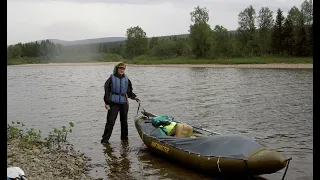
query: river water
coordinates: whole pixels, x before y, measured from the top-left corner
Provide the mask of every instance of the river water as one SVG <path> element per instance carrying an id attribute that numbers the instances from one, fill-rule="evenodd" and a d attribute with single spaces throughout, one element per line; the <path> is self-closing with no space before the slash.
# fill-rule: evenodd
<path id="1" fill-rule="evenodd" d="M 261 144 L 281 152 L 287 157 L 293 157 L 286 176 L 286 180 L 294 180 L 313 179 L 313 70 L 293 69 L 263 69 L 167 67 L 128 67 L 126 72 L 133 84 L 134 91 L 141 100 L 142 106 L 148 111 L 152 113 L 171 116 L 178 120 L 204 127 L 210 130 L 220 132 L 224 134 L 240 134 L 255 138 Z M 54 128 L 58 128 L 71 122 L 75 124 L 73 131 L 68 138 L 74 144 L 76 148 L 92 158 L 91 162 L 95 167 L 90 174 L 95 178 L 113 179 L 216 179 L 174 164 L 149 153 L 137 133 L 133 121 L 138 106 L 135 101 L 130 101 L 130 108 L 128 117 L 129 131 L 129 144 L 122 144 L 120 140 L 120 122 L 118 117 L 110 140 L 111 146 L 107 149 L 100 144 L 101 136 L 104 130 L 107 112 L 104 107 L 103 97 L 104 93 L 104 84 L 114 67 L 110 65 L 99 65 L 95 66 L 30 66 L 20 67 L 8 66 L 7 83 L 8 101 L 7 122 L 20 121 L 31 127 L 41 129 L 45 135 Z M 276 173 L 260 176 L 265 179 L 281 179 L 284 169 Z"/>

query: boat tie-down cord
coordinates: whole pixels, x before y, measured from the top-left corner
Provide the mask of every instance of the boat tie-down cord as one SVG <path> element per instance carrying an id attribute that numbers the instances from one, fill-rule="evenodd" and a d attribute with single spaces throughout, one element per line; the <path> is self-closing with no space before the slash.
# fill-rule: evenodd
<path id="1" fill-rule="evenodd" d="M 219 163 L 220 157 L 219 155 L 217 162 L 219 172 L 221 172 L 221 168 L 220 170 Z"/>
<path id="2" fill-rule="evenodd" d="M 284 180 L 287 170 L 288 170 L 289 164 L 292 159 L 292 157 L 291 157 L 286 160 L 287 162 L 286 168 L 284 174 L 282 178 L 282 180 Z"/>
<path id="3" fill-rule="evenodd" d="M 247 160 L 244 160 L 245 165 L 246 167 L 248 178 L 248 180 L 252 179 L 251 178 L 251 175 L 248 167 Z"/>

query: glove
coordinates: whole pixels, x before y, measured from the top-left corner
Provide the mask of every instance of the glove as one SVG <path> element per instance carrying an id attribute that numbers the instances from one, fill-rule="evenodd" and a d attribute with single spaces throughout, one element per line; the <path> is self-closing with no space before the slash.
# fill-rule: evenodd
<path id="1" fill-rule="evenodd" d="M 140 102 L 140 99 L 139 98 L 135 98 L 136 102 Z"/>

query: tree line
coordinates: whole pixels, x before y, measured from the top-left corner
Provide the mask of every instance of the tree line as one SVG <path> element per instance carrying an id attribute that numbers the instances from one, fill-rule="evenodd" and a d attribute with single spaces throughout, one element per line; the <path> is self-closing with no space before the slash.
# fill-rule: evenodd
<path id="1" fill-rule="evenodd" d="M 151 56 L 162 57 L 172 57 L 183 56 L 201 58 L 220 58 L 241 57 L 264 56 L 286 56 L 307 57 L 313 55 L 313 4 L 311 0 L 305 0 L 301 5 L 301 9 L 293 6 L 290 10 L 285 18 L 282 11 L 279 7 L 275 20 L 273 17 L 273 12 L 267 7 L 262 7 L 257 13 L 251 5 L 239 13 L 238 18 L 238 26 L 236 33 L 232 33 L 220 25 L 216 25 L 213 30 L 208 23 L 209 19 L 209 11 L 205 8 L 195 7 L 194 11 L 190 13 L 192 23 L 189 28 L 189 37 L 185 39 L 176 38 L 159 41 L 157 37 L 152 37 L 149 43 L 145 32 L 138 26 L 129 28 L 126 34 L 127 38 L 125 46 L 126 47 L 125 56 L 132 58 L 146 54 Z"/>
<path id="2" fill-rule="evenodd" d="M 19 43 L 15 45 L 11 45 L 7 47 L 7 58 L 9 59 L 13 58 L 26 57 L 52 57 L 60 55 L 62 51 L 63 46 L 59 44 L 55 44 L 48 40 L 44 40 L 40 42 L 40 43 L 36 41 L 36 42 L 23 43 Z"/>
<path id="3" fill-rule="evenodd" d="M 262 7 L 258 12 L 250 5 L 238 14 L 238 28 L 234 31 L 229 31 L 221 25 L 217 25 L 212 29 L 208 22 L 209 20 L 209 12 L 206 7 L 202 8 L 198 6 L 190 13 L 192 23 L 189 28 L 189 35 L 184 35 L 147 38 L 146 32 L 139 26 L 128 28 L 126 32 L 126 40 L 124 41 L 93 44 L 65 46 L 53 43 L 48 40 L 44 41 L 12 45 L 7 48 L 7 53 L 8 59 L 20 57 L 53 57 L 63 55 L 72 55 L 84 53 L 99 53 L 118 54 L 127 59 L 152 58 L 171 58 L 175 57 L 214 58 L 248 57 L 259 56 L 284 56 L 309 57 L 313 55 L 313 4 L 312 0 L 305 0 L 301 5 L 300 9 L 294 6 L 289 11 L 285 18 L 283 11 L 279 8 L 276 13 L 276 19 L 273 18 L 273 11 L 266 7 Z"/>

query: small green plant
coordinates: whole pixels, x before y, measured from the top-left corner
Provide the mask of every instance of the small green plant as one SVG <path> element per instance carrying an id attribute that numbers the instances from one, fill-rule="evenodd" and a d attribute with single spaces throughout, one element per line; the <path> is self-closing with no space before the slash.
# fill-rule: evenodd
<path id="1" fill-rule="evenodd" d="M 13 121 L 12 120 L 12 125 L 8 124 L 7 125 L 7 134 L 9 139 L 14 138 L 23 138 L 24 130 L 22 129 L 25 125 L 23 123 L 17 122 L 16 123 Z"/>
<path id="2" fill-rule="evenodd" d="M 59 147 L 57 149 L 61 149 L 63 144 L 64 145 L 65 145 L 67 141 L 67 137 L 69 133 L 72 133 L 72 129 L 75 125 L 71 122 L 70 121 L 69 126 L 67 129 L 66 126 L 62 126 L 61 129 L 54 128 L 54 130 L 50 132 L 49 133 L 48 137 L 47 137 L 42 140 L 41 139 L 41 131 L 39 130 L 35 130 L 34 128 L 28 129 L 29 128 L 24 128 L 25 126 L 23 123 L 11 121 L 13 122 L 11 124 L 7 124 L 7 135 L 8 139 L 10 139 L 17 138 L 23 140 L 24 142 L 31 143 L 37 142 L 42 143 L 48 147 L 49 148 Z"/>
<path id="3" fill-rule="evenodd" d="M 71 122 L 70 121 L 68 129 L 64 126 L 61 127 L 61 129 L 54 128 L 54 130 L 50 132 L 49 131 L 49 135 L 46 139 L 45 137 L 46 143 L 46 145 L 51 148 L 52 148 L 57 145 L 59 150 L 61 147 L 61 145 L 65 144 L 67 141 L 67 137 L 68 133 L 72 133 L 72 127 L 74 127 L 74 124 Z"/>
<path id="4" fill-rule="evenodd" d="M 29 131 L 27 128 L 26 134 L 23 139 L 25 142 L 33 142 L 40 141 L 41 136 L 41 132 L 40 130 L 36 131 L 35 129 L 31 128 Z"/>

